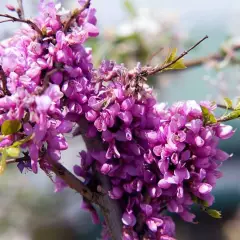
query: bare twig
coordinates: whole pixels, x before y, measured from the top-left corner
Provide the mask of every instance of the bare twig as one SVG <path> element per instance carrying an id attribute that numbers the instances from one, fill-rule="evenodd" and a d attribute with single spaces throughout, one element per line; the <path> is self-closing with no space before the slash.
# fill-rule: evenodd
<path id="1" fill-rule="evenodd" d="M 48 156 L 44 156 L 47 157 L 48 162 L 50 165 L 52 173 L 53 171 L 58 177 L 62 178 L 67 185 L 79 193 L 88 200 L 93 203 L 99 204 L 101 208 L 102 207 L 104 207 L 100 205 L 102 201 L 97 200 L 99 199 L 99 194 L 91 191 L 87 186 L 86 186 L 76 177 L 61 164 L 58 162 L 51 160 Z M 9 159 L 5 162 L 8 164 L 23 162 L 26 162 L 31 160 L 29 156 L 28 155 L 23 157 L 15 159 Z"/>
<path id="2" fill-rule="evenodd" d="M 74 10 L 70 18 L 66 24 L 65 24 L 64 28 L 64 32 L 67 32 L 71 24 L 74 20 L 78 16 L 86 9 L 90 7 L 90 0 L 87 0 L 83 6 L 79 9 Z"/>
<path id="3" fill-rule="evenodd" d="M 155 52 L 150 55 L 147 59 L 147 65 L 151 65 L 150 64 L 154 57 L 158 55 L 164 48 L 163 47 L 159 47 L 159 49 Z"/>
<path id="4" fill-rule="evenodd" d="M 6 20 L 0 21 L 0 23 L 11 22 L 13 22 L 13 20 L 10 19 Z"/>
<path id="5" fill-rule="evenodd" d="M 101 207 L 103 207 L 103 206 L 99 200 L 100 196 L 98 193 L 93 192 L 85 185 L 75 176 L 69 171 L 61 164 L 58 162 L 51 160 L 48 156 L 48 162 L 50 163 L 51 167 L 51 171 L 52 171 L 59 177 L 64 180 L 64 181 L 69 187 L 73 189 L 79 193 L 88 200 L 92 203 L 95 203 Z"/>
<path id="6" fill-rule="evenodd" d="M 225 56 L 222 53 L 218 52 L 217 53 L 211 54 L 211 55 L 199 58 L 187 61 L 184 62 L 186 63 L 184 63 L 187 68 L 197 67 L 207 63 L 207 62 L 212 61 L 219 61 L 223 60 Z M 240 50 L 240 45 L 236 45 L 230 50 L 236 51 Z"/>
<path id="7" fill-rule="evenodd" d="M 19 7 L 17 10 L 17 13 L 20 19 L 24 20 L 25 17 L 24 16 L 23 0 L 17 0 Z"/>
<path id="8" fill-rule="evenodd" d="M 144 71 L 143 69 L 145 76 L 150 76 L 162 71 L 165 69 L 170 67 L 171 66 L 186 55 L 192 50 L 196 47 L 202 42 L 209 37 L 207 35 L 199 41 L 194 45 L 192 47 L 185 51 L 179 56 L 174 60 L 171 62 L 162 66 L 161 66 L 154 68 L 150 69 L 150 71 L 148 68 L 147 72 L 145 68 Z"/>
<path id="9" fill-rule="evenodd" d="M 7 18 L 13 22 L 18 22 L 25 23 L 32 27 L 32 29 L 33 29 L 40 35 L 42 35 L 42 32 L 36 24 L 30 20 L 26 20 L 18 18 L 15 17 L 7 14 L 0 14 L 0 18 L 1 17 Z"/>
<path id="10" fill-rule="evenodd" d="M 228 106 L 221 104 L 217 104 L 217 107 L 220 108 L 233 111 L 235 109 L 231 107 L 226 107 Z"/>

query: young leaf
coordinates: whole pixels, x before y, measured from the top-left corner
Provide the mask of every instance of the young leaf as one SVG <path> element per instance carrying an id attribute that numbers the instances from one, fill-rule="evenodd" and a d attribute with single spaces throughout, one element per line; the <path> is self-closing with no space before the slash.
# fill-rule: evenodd
<path id="1" fill-rule="evenodd" d="M 173 51 L 172 49 L 168 56 L 164 62 L 165 64 L 169 64 L 170 63 L 176 59 L 177 49 L 178 48 L 174 48 Z"/>
<path id="2" fill-rule="evenodd" d="M 179 59 L 178 61 L 170 66 L 170 69 L 180 70 L 181 69 L 185 69 L 186 67 L 184 64 L 183 59 Z"/>
<path id="3" fill-rule="evenodd" d="M 240 116 L 240 110 L 236 110 L 234 111 L 233 111 L 222 117 L 224 120 L 225 121 L 233 120 L 239 118 Z M 221 121 L 221 118 L 220 119 Z"/>
<path id="4" fill-rule="evenodd" d="M 206 209 L 206 211 L 208 214 L 209 215 L 214 218 L 220 219 L 222 216 L 221 217 L 221 212 L 214 209 Z"/>
<path id="5" fill-rule="evenodd" d="M 174 70 L 185 69 L 186 67 L 183 61 L 183 58 L 180 59 L 168 67 L 163 69 L 163 71 L 168 70 Z M 167 65 L 174 61 L 177 57 L 177 50 L 178 49 L 174 48 L 167 57 L 164 62 L 163 66 L 164 68 L 164 65 Z"/>
<path id="6" fill-rule="evenodd" d="M 1 154 L 0 169 L 0 174 L 2 174 L 6 168 L 6 164 L 7 154 L 5 149 L 4 149 Z"/>
<path id="7" fill-rule="evenodd" d="M 231 99 L 230 99 L 226 97 L 227 98 L 224 98 L 225 105 L 227 109 L 232 108 L 233 103 L 232 103 Z"/>
<path id="8" fill-rule="evenodd" d="M 206 208 L 210 206 L 209 205 L 207 201 L 201 200 L 201 202 L 202 206 Z"/>
<path id="9" fill-rule="evenodd" d="M 21 129 L 22 125 L 20 121 L 18 120 L 7 120 L 5 121 L 4 121 L 1 127 L 1 131 L 2 135 L 8 135 L 16 133 Z"/>
<path id="10" fill-rule="evenodd" d="M 216 123 L 217 121 L 214 115 L 211 113 L 209 111 L 206 107 L 202 106 L 201 106 L 203 118 L 205 124 L 207 124 Z"/>
<path id="11" fill-rule="evenodd" d="M 6 151 L 8 156 L 13 158 L 17 158 L 19 156 L 20 152 L 20 148 L 18 147 L 10 147 L 6 148 Z"/>

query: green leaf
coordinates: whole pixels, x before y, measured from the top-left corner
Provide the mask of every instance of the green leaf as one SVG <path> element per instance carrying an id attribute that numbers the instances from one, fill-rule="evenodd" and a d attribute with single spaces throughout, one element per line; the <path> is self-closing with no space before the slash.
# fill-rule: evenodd
<path id="1" fill-rule="evenodd" d="M 20 152 L 20 148 L 18 147 L 10 147 L 6 148 L 6 151 L 8 156 L 13 158 L 17 158 L 19 156 Z"/>
<path id="2" fill-rule="evenodd" d="M 207 124 L 216 123 L 217 121 L 214 115 L 211 113 L 210 112 L 206 107 L 202 106 L 201 106 L 203 117 L 204 123 Z"/>
<path id="3" fill-rule="evenodd" d="M 7 154 L 5 148 L 2 152 L 1 156 L 0 167 L 0 174 L 4 174 L 2 173 L 4 172 L 6 168 L 6 164 Z"/>
<path id="4" fill-rule="evenodd" d="M 137 15 L 133 5 L 129 0 L 125 0 L 124 5 L 126 9 L 127 10 L 131 17 L 135 17 Z"/>
<path id="5" fill-rule="evenodd" d="M 203 200 L 199 198 L 194 195 L 191 196 L 193 202 L 200 205 L 205 209 L 205 208 L 209 207 L 209 206 L 208 202 Z"/>
<path id="6" fill-rule="evenodd" d="M 185 69 L 186 67 L 183 61 L 183 59 L 179 59 L 178 61 L 170 66 L 171 67 L 169 68 L 174 70 L 175 69 L 176 70 Z"/>
<path id="7" fill-rule="evenodd" d="M 228 114 L 223 116 L 225 122 L 226 121 L 233 120 L 239 118 L 240 116 L 240 110 L 236 110 L 234 111 L 233 111 L 229 113 Z"/>
<path id="8" fill-rule="evenodd" d="M 171 50 L 164 62 L 164 64 L 168 64 L 175 60 L 176 59 L 177 49 L 178 48 L 173 48 L 175 49 Z"/>
<path id="9" fill-rule="evenodd" d="M 170 70 L 174 70 L 185 69 L 186 67 L 183 61 L 183 58 L 180 59 L 176 62 L 171 65 L 163 70 L 163 71 Z M 169 54 L 165 60 L 163 66 L 169 64 L 175 60 L 176 60 L 177 56 L 177 48 L 174 48 Z"/>
<path id="10" fill-rule="evenodd" d="M 221 212 L 214 209 L 206 209 L 206 213 L 209 213 L 207 214 L 211 216 L 211 217 L 219 219 L 222 218 L 221 213 Z"/>
<path id="11" fill-rule="evenodd" d="M 225 105 L 227 109 L 232 108 L 233 105 L 232 100 L 226 97 L 227 98 L 224 98 Z"/>
<path id="12" fill-rule="evenodd" d="M 4 121 L 1 127 L 1 131 L 2 135 L 8 135 L 16 133 L 21 129 L 22 125 L 20 121 L 18 120 L 7 120 L 5 121 Z"/>
<path id="13" fill-rule="evenodd" d="M 30 135 L 25 138 L 17 141 L 13 143 L 11 147 L 18 147 L 27 142 L 33 138 L 33 135 Z"/>

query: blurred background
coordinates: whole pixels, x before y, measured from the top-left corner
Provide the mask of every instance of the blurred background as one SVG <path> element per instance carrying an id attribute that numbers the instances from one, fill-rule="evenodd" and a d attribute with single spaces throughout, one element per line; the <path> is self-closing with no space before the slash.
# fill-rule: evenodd
<path id="1" fill-rule="evenodd" d="M 179 53 L 188 48 L 207 34 L 209 38 L 185 57 L 185 61 L 189 66 L 187 70 L 167 73 L 149 79 L 149 84 L 153 86 L 159 101 L 172 103 L 176 101 L 189 99 L 202 100 L 214 100 L 220 104 L 224 97 L 236 98 L 240 96 L 240 54 L 236 51 L 232 51 L 233 48 L 240 49 L 240 0 L 204 0 L 198 1 L 184 0 L 180 1 L 172 0 L 131 0 L 127 1 L 121 0 L 92 0 L 92 4 L 97 8 L 98 25 L 101 33 L 98 39 L 93 39 L 87 43 L 93 48 L 94 62 L 97 67 L 102 58 L 112 59 L 120 63 L 124 62 L 129 68 L 133 67 L 138 60 L 143 64 L 153 64 L 162 63 L 171 48 L 177 47 Z M 0 240 L 33 240 L 100 239 L 100 226 L 93 225 L 89 216 L 80 209 L 81 197 L 73 191 L 65 190 L 60 193 L 54 193 L 54 185 L 44 173 L 36 175 L 29 173 L 21 174 L 15 166 L 10 166 L 0 179 Z M 177 240 L 203 240 L 240 240 L 240 178 L 239 174 L 240 166 L 240 135 L 238 130 L 234 137 L 230 140 L 222 143 L 222 148 L 228 152 L 234 154 L 231 160 L 221 167 L 225 177 L 219 180 L 214 192 L 216 199 L 214 208 L 222 211 L 223 218 L 219 220 L 213 219 L 195 209 L 199 224 L 192 224 L 184 223 L 176 217 L 177 233 Z M 69 136 L 70 148 L 64 153 L 62 162 L 70 169 L 78 159 L 78 152 L 85 148 L 80 137 L 75 139 Z M 20 25 L 8 23 L 0 26 L 0 40 L 8 38 Z M 37 13 L 38 0 L 24 0 L 26 16 L 31 17 Z M 77 0 L 61 0 L 64 7 L 72 9 L 77 6 Z M 5 4 L 16 4 L 16 0 L 0 0 L 0 6 L 1 12 L 5 12 Z M 239 120 L 231 123 L 235 128 L 240 128 Z M 218 56 L 206 61 L 205 56 L 214 56 Z M 201 59 L 200 64 L 196 64 L 196 60 Z"/>

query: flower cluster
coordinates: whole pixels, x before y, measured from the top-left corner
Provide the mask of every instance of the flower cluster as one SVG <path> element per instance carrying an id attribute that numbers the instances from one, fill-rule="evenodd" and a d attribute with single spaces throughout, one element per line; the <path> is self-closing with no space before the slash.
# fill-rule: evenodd
<path id="1" fill-rule="evenodd" d="M 211 192 L 221 174 L 218 169 L 222 162 L 229 158 L 229 155 L 218 148 L 218 140 L 230 138 L 234 132 L 231 127 L 216 122 L 209 124 L 205 120 L 202 107 L 212 115 L 215 106 L 207 102 L 198 104 L 194 101 L 180 102 L 170 107 L 157 103 L 152 89 L 147 85 L 140 64 L 134 69 L 130 71 L 123 66 L 110 61 L 103 61 L 99 68 L 93 70 L 91 50 L 83 45 L 89 37 L 95 37 L 99 34 L 96 27 L 95 8 L 84 7 L 88 1 L 79 0 L 80 8 L 72 13 L 62 9 L 53 2 L 41 0 L 40 15 L 33 21 L 43 34 L 40 35 L 30 24 L 23 27 L 16 35 L 0 44 L 0 60 L 2 85 L 0 103 L 0 122 L 1 126 L 6 120 L 19 120 L 22 126 L 19 132 L 1 138 L 0 148 L 11 146 L 14 141 L 30 136 L 21 146 L 27 150 L 31 160 L 31 165 L 21 161 L 18 166 L 22 172 L 25 166 L 37 174 L 39 161 L 41 167 L 51 158 L 54 162 L 61 159 L 60 151 L 68 148 L 64 134 L 72 131 L 73 123 L 80 123 L 80 118 L 87 122 L 85 140 L 96 139 L 88 152 L 80 152 L 81 160 L 79 165 L 74 166 L 75 174 L 84 179 L 86 185 L 91 185 L 97 172 L 108 177 L 112 186 L 108 193 L 109 197 L 117 201 L 122 210 L 123 240 L 149 239 L 168 240 L 173 239 L 175 232 L 175 226 L 171 218 L 164 213 L 165 209 L 178 214 L 186 221 L 192 222 L 195 216 L 189 211 L 193 203 L 197 201 L 208 207 L 212 204 L 214 199 Z M 84 201 L 83 208 L 92 212 L 94 222 L 98 222 L 98 217 L 94 208 L 90 202 Z M 66 183 L 59 177 L 56 181 L 56 192 L 66 187 Z M 107 230 L 103 238 L 108 239 Z"/>
<path id="2" fill-rule="evenodd" d="M 90 76 L 90 72 L 92 67 L 91 58 L 91 50 L 82 45 L 88 38 L 98 35 L 98 31 L 96 27 L 95 9 L 86 9 L 77 16 L 76 21 L 71 24 L 70 29 L 64 29 L 65 23 L 71 19 L 71 12 L 60 10 L 60 6 L 51 1 L 41 1 L 39 9 L 40 15 L 34 21 L 35 23 L 42 32 L 42 36 L 28 25 L 24 25 L 16 35 L 0 44 L 0 62 L 6 83 L 7 93 L 0 100 L 1 116 L 0 125 L 6 120 L 17 119 L 23 122 L 23 130 L 21 134 L 28 136 L 32 134 L 32 139 L 26 144 L 32 161 L 31 166 L 32 171 L 37 173 L 37 162 L 41 156 L 41 152 L 44 147 L 50 157 L 55 161 L 60 159 L 60 151 L 69 148 L 63 134 L 72 131 L 72 123 L 65 117 L 69 113 L 75 113 L 80 114 L 82 111 L 81 105 L 87 101 L 85 93 Z M 22 171 L 24 167 L 23 163 L 19 163 L 19 167 Z M 6 144 L 1 143 L 2 147 L 6 147 L 8 143 L 6 140 Z M 85 3 L 80 1 L 81 6 Z M 17 138 L 21 136 L 14 136 Z"/>
<path id="3" fill-rule="evenodd" d="M 205 125 L 201 107 L 207 108 L 211 114 L 216 106 L 208 102 L 203 102 L 199 105 L 195 101 L 179 102 L 168 108 L 164 103 L 158 104 L 151 89 L 141 80 L 138 83 L 138 74 L 141 69 L 140 65 L 130 73 L 121 65 L 117 65 L 109 61 L 104 61 L 99 69 L 95 71 L 93 81 L 96 87 L 94 93 L 88 98 L 88 106 L 85 117 L 89 123 L 89 137 L 97 137 L 97 130 L 104 148 L 100 151 L 81 152 L 81 166 L 74 166 L 75 173 L 89 181 L 94 175 L 93 166 L 100 172 L 110 178 L 112 186 L 109 196 L 113 199 L 117 199 L 123 207 L 122 221 L 124 226 L 124 239 L 138 239 L 136 231 L 141 231 L 146 239 L 163 239 L 174 236 L 174 224 L 170 218 L 163 215 L 164 210 L 177 213 L 186 221 L 192 222 L 195 216 L 189 211 L 196 198 L 208 206 L 212 205 L 214 199 L 211 192 L 221 174 L 218 168 L 230 155 L 217 148 L 219 140 L 230 138 L 234 132 L 231 127 L 218 123 L 210 125 Z"/>

